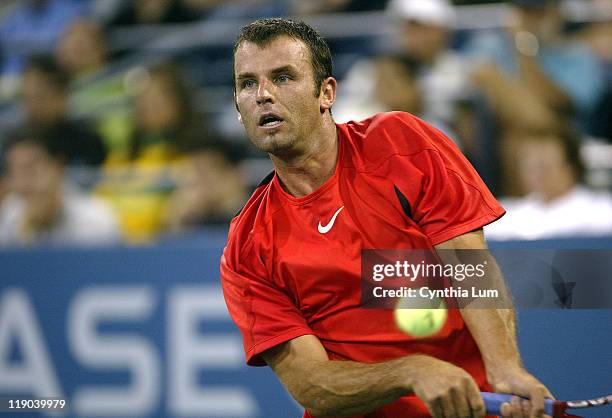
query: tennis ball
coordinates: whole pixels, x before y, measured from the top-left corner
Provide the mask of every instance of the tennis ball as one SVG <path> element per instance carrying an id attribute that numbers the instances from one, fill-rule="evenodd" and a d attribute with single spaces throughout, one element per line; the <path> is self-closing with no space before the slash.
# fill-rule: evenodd
<path id="1" fill-rule="evenodd" d="M 408 334 L 415 337 L 426 337 L 436 333 L 444 326 L 447 316 L 447 310 L 443 301 L 439 301 L 438 307 L 426 308 L 402 308 L 400 303 L 394 312 L 395 320 L 399 329 Z"/>

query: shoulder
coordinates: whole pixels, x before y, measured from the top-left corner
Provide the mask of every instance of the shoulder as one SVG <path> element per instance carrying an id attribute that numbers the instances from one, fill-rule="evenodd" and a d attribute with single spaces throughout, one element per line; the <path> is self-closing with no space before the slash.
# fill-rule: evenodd
<path id="1" fill-rule="evenodd" d="M 442 132 L 423 120 L 411 114 L 404 112 L 388 112 L 377 114 L 365 120 L 357 122 L 349 122 L 338 127 L 344 132 L 348 142 L 349 150 L 362 158 L 353 158 L 357 165 L 363 164 L 363 168 L 367 170 L 368 166 L 378 165 L 385 160 L 397 155 L 402 156 L 409 156 L 418 154 L 424 151 L 430 151 L 445 154 L 461 153 L 454 143 Z"/>
<path id="2" fill-rule="evenodd" d="M 379 113 L 369 118 L 359 122 L 351 121 L 346 124 L 347 130 L 351 133 L 355 134 L 364 140 L 377 141 L 382 137 L 393 140 L 390 144 L 399 140 L 402 145 L 412 144 L 410 145 L 420 148 L 434 145 L 436 141 L 445 137 L 443 133 L 415 115 L 406 112 L 396 111 Z M 385 145 L 385 143 L 378 145 Z"/>
<path id="3" fill-rule="evenodd" d="M 252 248 L 254 238 L 260 230 L 264 229 L 274 211 L 269 198 L 271 191 L 272 181 L 275 175 L 274 170 L 260 182 L 247 202 L 237 215 L 231 220 L 227 244 L 224 250 L 224 259 L 231 265 L 236 265 L 244 252 L 248 247 Z"/>

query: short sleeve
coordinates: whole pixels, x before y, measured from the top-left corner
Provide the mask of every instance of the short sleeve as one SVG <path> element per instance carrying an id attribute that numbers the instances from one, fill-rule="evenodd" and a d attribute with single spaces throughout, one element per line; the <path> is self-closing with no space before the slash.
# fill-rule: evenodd
<path id="1" fill-rule="evenodd" d="M 489 224 L 504 215 L 505 211 L 493 196 L 473 167 L 451 140 L 440 131 L 415 117 L 403 129 L 403 135 L 410 141 L 417 141 L 421 143 L 420 148 L 406 155 L 394 155 L 392 164 L 394 173 L 405 173 L 405 175 L 394 175 L 399 189 L 407 198 L 411 207 L 413 220 L 430 239 L 433 245 L 436 245 Z"/>
<path id="2" fill-rule="evenodd" d="M 277 286 L 260 271 L 259 273 L 251 271 L 236 271 L 223 254 L 221 261 L 221 281 L 225 300 L 231 317 L 238 327 L 242 335 L 247 364 L 253 366 L 262 366 L 266 364 L 260 354 L 280 344 L 302 335 L 313 334 L 299 310 L 285 291 Z"/>

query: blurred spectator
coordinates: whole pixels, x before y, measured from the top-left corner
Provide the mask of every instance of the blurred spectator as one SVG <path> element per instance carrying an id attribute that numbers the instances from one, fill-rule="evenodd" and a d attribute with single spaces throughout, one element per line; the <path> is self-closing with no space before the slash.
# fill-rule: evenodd
<path id="1" fill-rule="evenodd" d="M 504 128 L 514 130 L 531 129 L 540 130 L 553 129 L 559 115 L 565 120 L 569 115 L 576 114 L 584 120 L 592 110 L 602 90 L 602 71 L 592 52 L 583 44 L 568 41 L 563 35 L 563 23 L 558 2 L 549 0 L 512 0 L 512 26 L 506 31 L 478 34 L 466 49 L 477 67 L 474 79 L 492 103 L 498 117 Z"/>
<path id="2" fill-rule="evenodd" d="M 577 38 L 588 44 L 595 53 L 604 68 L 605 76 L 605 86 L 603 90 L 602 96 L 596 105 L 591 118 L 588 122 L 587 133 L 592 136 L 608 140 L 608 142 L 612 142 L 612 0 L 597 0 L 592 3 L 594 9 L 592 18 L 598 20 L 586 24 L 582 24 L 577 33 Z"/>
<path id="3" fill-rule="evenodd" d="M 193 151 L 182 165 L 177 177 L 178 185 L 169 202 L 165 223 L 168 230 L 172 232 L 178 232 L 191 228 L 203 225 L 228 224 L 247 200 L 247 192 L 239 170 L 237 164 L 239 156 L 219 144 L 210 144 Z"/>
<path id="4" fill-rule="evenodd" d="M 129 0 L 124 2 L 119 8 L 115 17 L 110 20 L 109 25 L 116 26 L 174 23 L 183 23 L 198 20 L 200 16 L 194 9 L 186 6 L 184 0 Z"/>
<path id="5" fill-rule="evenodd" d="M 201 116 L 197 114 L 191 93 L 190 88 L 183 75 L 177 66 L 171 63 L 165 63 L 143 72 L 142 77 L 137 83 L 137 91 L 135 101 L 135 131 L 128 142 L 125 148 L 117 150 L 109 155 L 108 166 L 119 165 L 126 163 L 166 163 L 175 160 L 182 150 L 200 139 L 202 124 Z"/>
<path id="6" fill-rule="evenodd" d="M 446 0 L 392 0 L 389 4 L 387 10 L 391 18 L 395 19 L 399 44 L 394 50 L 417 63 L 416 78 L 422 97 L 423 104 L 422 113 L 452 126 L 454 115 L 454 105 L 465 93 L 467 82 L 464 63 L 461 57 L 449 48 L 450 30 L 455 17 L 452 5 Z M 357 62 L 349 71 L 343 83 L 343 88 L 339 93 L 339 105 L 344 102 L 371 100 L 377 94 L 374 90 L 376 86 L 376 66 L 374 60 L 363 60 Z M 350 119 L 351 115 L 344 117 L 338 114 L 340 121 Z"/>
<path id="7" fill-rule="evenodd" d="M 534 131 L 543 132 L 562 129 L 561 124 L 568 120 L 574 120 L 574 115 L 580 115 L 583 122 L 593 109 L 603 86 L 601 68 L 591 51 L 584 45 L 568 41 L 562 33 L 563 23 L 558 2 L 547 0 L 513 0 L 511 9 L 513 21 L 508 30 L 478 34 L 467 49 L 475 68 L 472 75 L 475 83 L 487 98 L 492 107 L 498 130 L 497 145 L 499 161 L 499 188 L 503 194 L 510 196 L 520 195 L 520 185 L 517 179 L 518 145 L 525 133 Z"/>
<path id="8" fill-rule="evenodd" d="M 612 235 L 612 198 L 611 194 L 592 191 L 581 185 L 581 180 L 583 169 L 579 156 L 578 139 L 568 132 L 558 133 L 547 132 L 530 134 L 523 138 L 518 147 L 519 177 L 526 195 L 522 198 L 502 199 L 501 203 L 507 209 L 507 214 L 500 220 L 486 227 L 485 231 L 488 238 L 500 240 L 515 239 L 544 239 L 554 237 Z"/>
<path id="9" fill-rule="evenodd" d="M 59 64 L 72 80 L 78 80 L 82 78 L 98 72 L 106 66 L 108 49 L 101 29 L 95 22 L 83 19 L 79 19 L 68 26 L 62 35 L 58 43 L 57 50 L 57 60 Z"/>
<path id="10" fill-rule="evenodd" d="M 63 150 L 68 165 L 100 165 L 106 157 L 106 150 L 99 136 L 87 128 L 83 122 L 68 119 L 67 114 L 68 88 L 68 79 L 51 58 L 46 56 L 31 59 L 24 73 L 22 91 L 22 102 L 25 113 L 25 123 L 33 129 L 43 131 L 45 135 L 53 137 Z"/>
<path id="11" fill-rule="evenodd" d="M 3 152 L 6 174 L 5 178 L 8 194 L 0 203 L 0 246 L 20 246 L 38 243 L 84 245 L 108 244 L 117 242 L 120 236 L 117 224 L 111 209 L 101 200 L 82 194 L 64 183 L 65 156 L 61 147 L 51 138 L 44 137 L 34 131 L 19 131 L 10 138 Z"/>
<path id="12" fill-rule="evenodd" d="M 416 82 L 414 73 L 417 69 L 417 64 L 408 58 L 402 56 L 392 55 L 387 56 L 380 56 L 375 59 L 375 69 L 376 73 L 375 82 L 375 97 L 382 106 L 382 111 L 394 110 L 398 110 L 420 115 L 422 112 L 422 94 Z"/>
<path id="13" fill-rule="evenodd" d="M 415 115 L 425 120 L 444 132 L 452 138 L 456 138 L 451 129 L 444 121 L 437 119 L 435 115 L 428 114 L 423 101 L 423 93 L 416 77 L 419 65 L 414 59 L 402 54 L 391 54 L 387 55 L 381 55 L 372 59 L 373 73 L 373 97 L 356 97 L 354 101 L 343 100 L 334 107 L 334 114 L 345 119 L 359 120 L 364 119 L 376 113 L 390 111 L 404 111 Z"/>
<path id="14" fill-rule="evenodd" d="M 130 109 L 128 97 L 124 83 L 124 72 L 107 74 L 109 67 L 109 51 L 102 27 L 90 20 L 80 19 L 70 25 L 63 35 L 56 50 L 56 58 L 58 63 L 69 76 L 71 81 L 71 92 L 69 102 L 69 112 L 72 116 L 90 118 L 94 124 L 96 132 L 103 138 L 107 149 L 114 149 L 125 145 L 132 127 Z"/>
<path id="15" fill-rule="evenodd" d="M 24 0 L 14 9 L 0 21 L 0 97 L 10 97 L 17 89 L 19 76 L 23 69 L 27 58 L 30 55 L 49 51 L 53 48 L 62 32 L 67 25 L 85 12 L 86 3 L 72 0 Z"/>
<path id="16" fill-rule="evenodd" d="M 196 114 L 188 86 L 176 67 L 171 64 L 163 64 L 143 73 L 142 79 L 138 82 L 140 91 L 135 98 L 135 107 L 136 129 L 125 147 L 113 150 L 109 155 L 104 170 L 104 180 L 98 187 L 99 193 L 110 201 L 118 211 L 123 232 L 127 240 L 136 243 L 150 241 L 161 231 L 167 201 L 174 188 L 173 170 L 185 157 L 185 150 L 195 143 L 204 139 L 200 117 Z"/>

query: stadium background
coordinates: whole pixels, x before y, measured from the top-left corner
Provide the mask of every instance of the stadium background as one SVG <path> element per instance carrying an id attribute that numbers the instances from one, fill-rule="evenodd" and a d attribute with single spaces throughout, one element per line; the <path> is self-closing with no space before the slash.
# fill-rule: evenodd
<path id="1" fill-rule="evenodd" d="M 18 13 L 31 5 L 29 1 L 4 1 L 0 7 L 0 59 L 2 66 L 0 89 L 0 143 L 4 147 L 17 132 L 58 140 L 45 129 L 33 129 L 24 95 L 29 65 L 57 60 L 73 24 L 78 21 L 77 45 L 90 35 L 92 48 L 107 51 L 94 70 L 63 63 L 73 70 L 65 86 L 68 99 L 65 116 L 75 127 L 95 133 L 106 146 L 106 160 L 90 164 L 85 158 L 63 161 L 63 181 L 85 196 L 104 200 L 116 218 L 116 234 L 103 234 L 80 242 L 64 235 L 64 242 L 46 237 L 20 242 L 8 242 L 0 235 L 0 395 L 66 396 L 73 405 L 69 416 L 234 417 L 298 417 L 300 411 L 268 369 L 246 369 L 239 336 L 227 315 L 218 283 L 218 260 L 225 242 L 227 221 L 271 167 L 267 159 L 248 146 L 232 108 L 231 47 L 239 27 L 256 17 L 295 14 L 316 26 L 331 43 L 341 90 L 351 71 L 364 59 L 391 55 L 399 24 L 385 9 L 386 1 L 360 2 L 235 1 L 227 3 L 211 1 L 57 1 L 57 15 L 38 27 Z M 521 309 L 519 313 L 520 343 L 527 367 L 543 380 L 558 397 L 587 397 L 609 392 L 612 361 L 610 354 L 612 313 L 611 309 Z M 564 34 L 594 49 L 603 75 L 595 105 L 584 116 L 566 114 L 580 134 L 579 151 L 586 167 L 584 182 L 604 200 L 612 184 L 612 148 L 609 128 L 610 56 L 599 38 L 610 39 L 610 1 L 563 1 Z M 495 105 L 476 100 L 467 107 L 477 130 L 463 129 L 461 123 L 447 125 L 465 141 L 460 144 L 497 196 L 526 194 L 491 155 L 503 156 L 507 148 L 495 116 Z M 457 1 L 448 49 L 467 56 L 471 38 L 506 26 L 510 6 L 502 2 Z M 195 136 L 163 130 L 165 149 L 151 148 L 150 154 L 127 157 L 137 137 L 142 148 L 150 146 L 142 125 L 142 102 L 159 100 L 176 95 L 175 106 L 193 115 Z M 565 231 L 531 240 L 490 241 L 493 248 L 612 249 L 612 236 L 605 208 L 590 215 L 602 224 L 586 237 Z M 12 193 L 3 151 L 0 184 L 0 209 L 7 205 Z M 130 4 L 162 3 L 161 13 L 129 13 Z M 163 77 L 176 80 L 161 88 L 161 95 L 147 90 L 161 67 Z M 359 92 L 347 91 L 345 102 L 360 103 Z M 75 48 L 85 57 L 89 50 Z M 187 107 L 179 105 L 186 96 Z"/>

